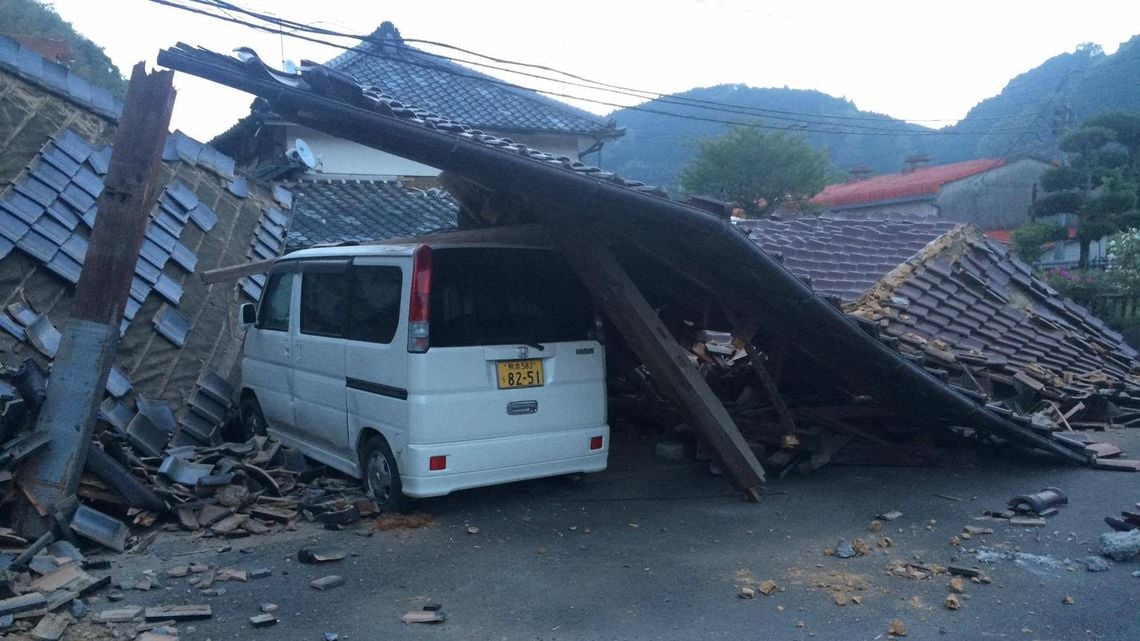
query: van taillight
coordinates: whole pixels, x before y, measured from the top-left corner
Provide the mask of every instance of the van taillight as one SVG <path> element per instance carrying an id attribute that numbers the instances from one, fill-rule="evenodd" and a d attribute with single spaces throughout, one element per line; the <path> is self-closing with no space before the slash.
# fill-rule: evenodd
<path id="1" fill-rule="evenodd" d="M 430 293 L 431 289 L 432 255 L 430 247 L 423 245 L 414 251 L 408 318 L 408 351 L 414 353 L 425 353 L 430 346 Z"/>

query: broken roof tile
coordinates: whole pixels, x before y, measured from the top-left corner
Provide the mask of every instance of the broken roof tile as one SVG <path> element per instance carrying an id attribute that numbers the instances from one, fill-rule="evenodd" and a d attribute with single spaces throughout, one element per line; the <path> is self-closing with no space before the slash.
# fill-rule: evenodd
<path id="1" fill-rule="evenodd" d="M 153 325 L 158 333 L 169 340 L 175 345 L 179 347 L 183 346 L 190 328 L 190 320 L 168 304 L 163 304 L 153 319 Z"/>
<path id="2" fill-rule="evenodd" d="M 203 203 L 200 203 L 188 212 L 191 220 L 204 232 L 208 232 L 217 224 L 218 220 L 217 214 Z"/>
<path id="3" fill-rule="evenodd" d="M 191 210 L 197 206 L 200 202 L 196 194 L 185 185 L 178 181 L 174 181 L 166 186 L 165 194 L 168 195 L 185 210 Z"/>

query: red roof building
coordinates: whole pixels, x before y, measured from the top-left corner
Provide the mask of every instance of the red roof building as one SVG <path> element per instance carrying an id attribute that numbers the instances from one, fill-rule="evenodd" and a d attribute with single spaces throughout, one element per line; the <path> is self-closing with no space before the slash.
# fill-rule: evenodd
<path id="1" fill-rule="evenodd" d="M 971 222 L 986 230 L 1015 228 L 1029 221 L 1029 208 L 1036 199 L 1040 174 L 1050 166 L 1047 161 L 1026 157 L 1018 159 L 978 159 L 937 166 L 913 166 L 899 173 L 864 178 L 831 185 L 811 199 L 810 203 L 834 216 L 863 218 L 891 216 L 933 218 L 957 222 Z"/>

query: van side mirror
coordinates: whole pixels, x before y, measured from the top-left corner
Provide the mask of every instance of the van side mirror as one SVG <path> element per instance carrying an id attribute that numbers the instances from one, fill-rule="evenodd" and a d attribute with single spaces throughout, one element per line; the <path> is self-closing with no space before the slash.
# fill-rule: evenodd
<path id="1" fill-rule="evenodd" d="M 247 328 L 256 324 L 257 319 L 256 306 L 251 303 L 244 303 L 239 307 L 240 326 L 243 328 Z"/>

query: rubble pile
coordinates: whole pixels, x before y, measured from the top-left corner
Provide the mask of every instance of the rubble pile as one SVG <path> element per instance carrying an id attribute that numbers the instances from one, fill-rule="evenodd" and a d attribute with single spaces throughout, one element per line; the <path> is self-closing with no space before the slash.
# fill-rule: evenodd
<path id="1" fill-rule="evenodd" d="M 683 320 L 670 326 L 681 345 L 688 347 L 688 356 L 717 394 L 766 467 L 782 475 L 796 469 L 807 472 L 834 460 L 883 464 L 936 464 L 950 455 L 941 445 L 959 446 L 974 443 L 1002 444 L 1001 437 L 955 425 L 935 436 L 918 428 L 917 424 L 866 397 L 823 389 L 804 376 L 781 383 L 781 373 L 793 369 L 786 354 L 774 349 L 749 353 L 749 342 L 730 332 L 696 329 L 695 323 Z M 880 339 L 951 387 L 1022 428 L 1047 437 L 1076 454 L 1096 468 L 1140 472 L 1140 461 L 1121 457 L 1123 451 L 1115 445 L 1096 441 L 1095 432 L 1140 424 L 1140 379 L 1112 377 L 1099 372 L 1058 374 L 1040 364 L 1028 364 L 1012 373 L 1008 360 L 953 350 L 945 343 L 908 334 L 896 339 L 881 334 Z M 685 419 L 655 387 L 648 371 L 640 367 L 631 372 L 611 372 L 614 407 L 645 412 L 664 429 L 674 428 Z M 865 321 L 869 332 L 877 334 L 877 329 Z M 947 433 L 962 437 L 946 441 Z"/>
<path id="2" fill-rule="evenodd" d="M 110 577 L 91 574 L 93 570 L 110 568 L 108 559 L 93 560 L 84 555 L 84 549 L 142 552 L 157 536 L 159 527 L 194 532 L 196 537 L 229 539 L 267 534 L 294 527 L 301 518 L 334 529 L 379 514 L 376 505 L 362 494 L 358 481 L 335 475 L 275 440 L 258 435 L 241 442 L 225 442 L 221 434 L 238 432 L 230 388 L 223 380 L 202 381 L 197 393 L 214 404 L 223 419 L 213 424 L 198 413 L 209 440 L 204 441 L 183 423 L 177 424 L 167 403 L 139 397 L 135 401 L 137 412 L 109 393 L 103 404 L 76 497 L 55 514 L 56 527 L 33 541 L 11 528 L 0 528 L 0 634 L 9 629 L 65 628 L 78 615 L 63 615 L 71 608 L 83 608 L 80 598 L 109 585 Z M 18 481 L 20 469 L 37 450 L 48 445 L 47 434 L 36 430 L 36 420 L 49 383 L 49 374 L 30 358 L 19 367 L 0 371 L 0 522 L 7 523 L 23 495 Z M 213 579 L 198 587 L 207 590 L 218 575 L 213 571 Z"/>

